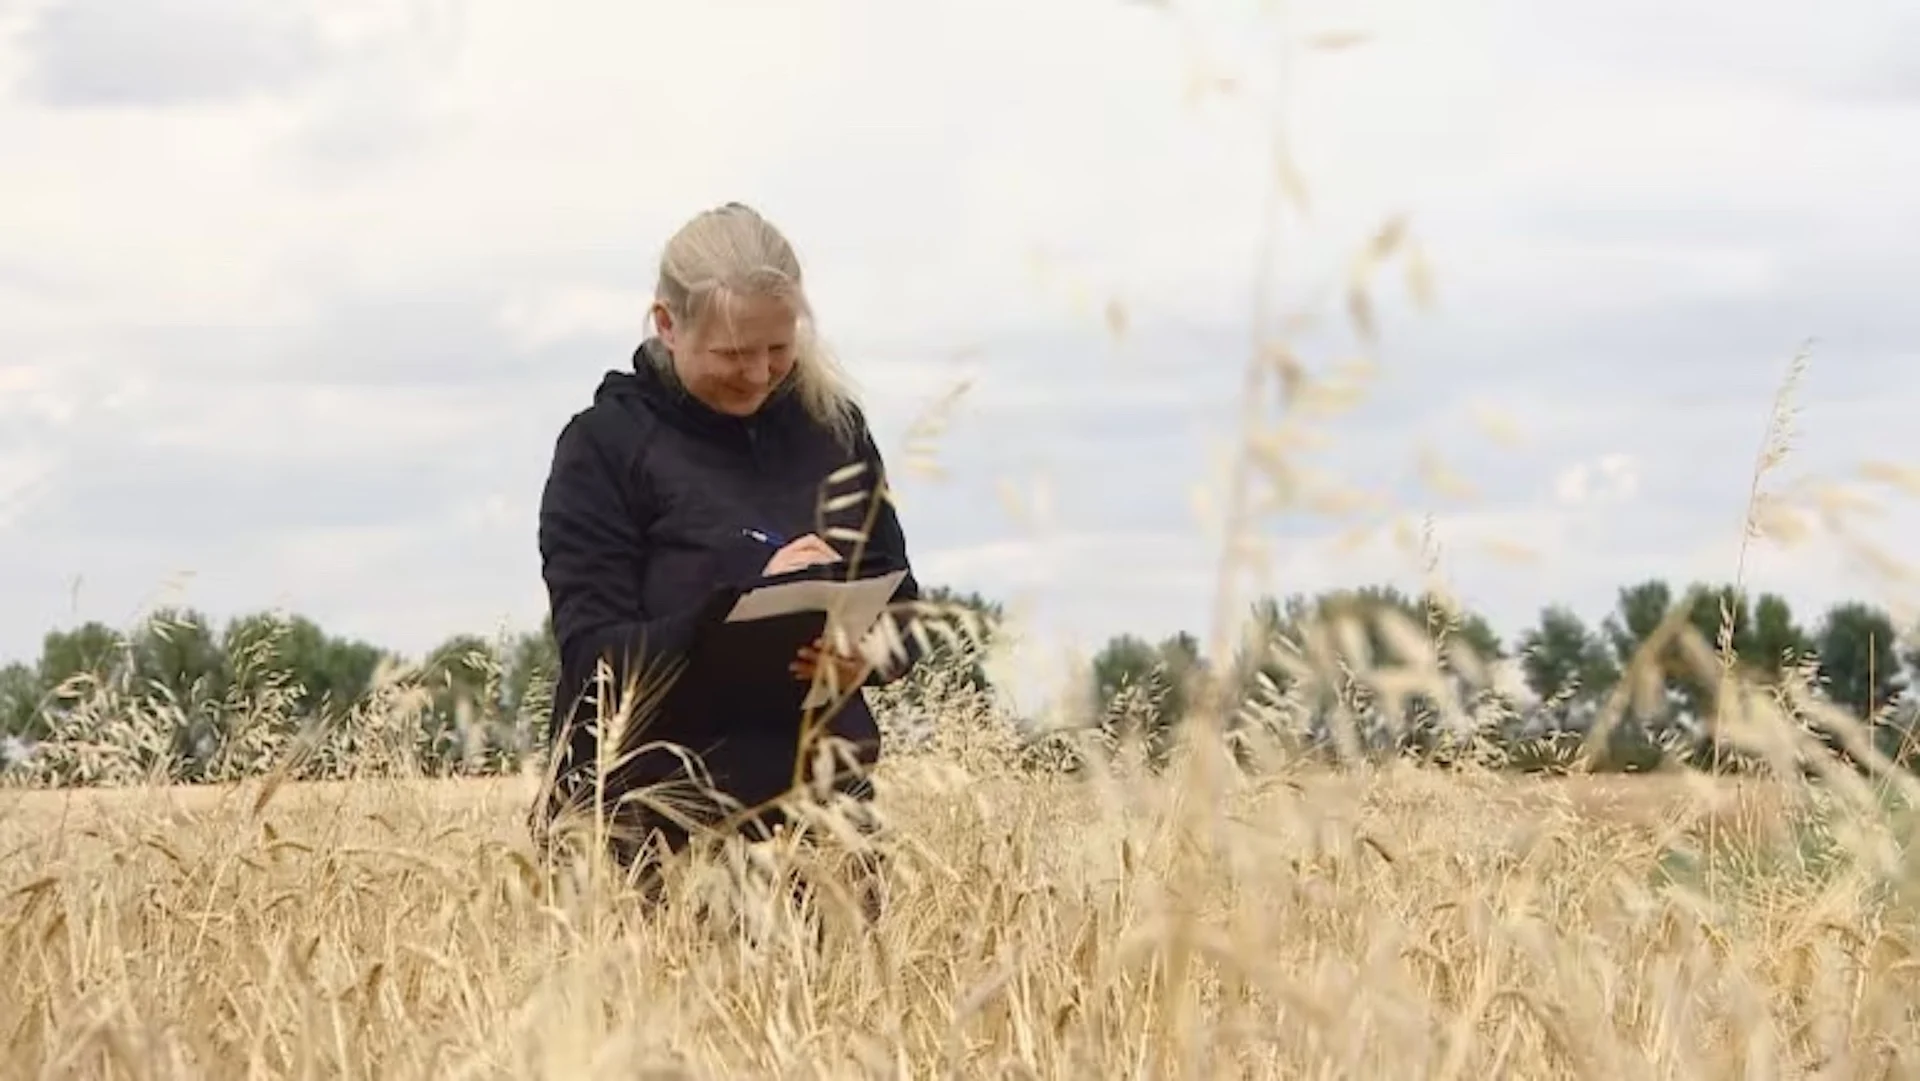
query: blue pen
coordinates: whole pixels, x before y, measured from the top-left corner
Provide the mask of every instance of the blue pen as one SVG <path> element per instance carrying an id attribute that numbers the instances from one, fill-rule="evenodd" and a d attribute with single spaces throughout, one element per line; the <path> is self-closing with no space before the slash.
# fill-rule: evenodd
<path id="1" fill-rule="evenodd" d="M 745 536 L 760 543 L 776 549 L 784 547 L 787 542 L 776 533 L 750 528 L 744 528 L 740 531 Z"/>

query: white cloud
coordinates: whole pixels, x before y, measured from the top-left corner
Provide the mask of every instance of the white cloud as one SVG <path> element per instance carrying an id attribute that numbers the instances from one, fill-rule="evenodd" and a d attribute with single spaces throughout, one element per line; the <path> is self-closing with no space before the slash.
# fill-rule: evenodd
<path id="1" fill-rule="evenodd" d="M 0 453 L 0 531 L 17 525 L 26 515 L 33 502 L 45 492 L 53 472 L 54 462 L 50 454 L 29 450 Z"/>
<path id="2" fill-rule="evenodd" d="M 1638 491 L 1639 481 L 1637 467 L 1631 455 L 1610 452 L 1593 462 L 1578 462 L 1562 471 L 1555 481 L 1556 495 L 1563 504 L 1580 505 L 1592 503 L 1618 504 L 1630 501 Z"/>
<path id="3" fill-rule="evenodd" d="M 510 422 L 518 403 L 488 388 L 436 387 L 285 386 L 280 384 L 194 382 L 156 386 L 146 401 L 155 417 L 138 429 L 138 443 L 149 450 L 174 449 L 231 453 L 286 462 L 298 461 L 393 463 L 397 470 L 408 455 L 431 456 L 481 441 Z"/>
<path id="4" fill-rule="evenodd" d="M 7 396 L 0 401 L 13 400 L 44 385 L 46 378 L 44 370 L 38 366 L 17 363 L 0 366 L 0 393 Z"/>
<path id="5" fill-rule="evenodd" d="M 1187 495 L 1234 416 L 1269 143 L 1246 98 L 1185 103 L 1199 57 L 1264 94 L 1281 74 L 1253 5 L 1199 4 L 1194 21 L 1117 1 L 585 3 L 560 20 L 518 2 L 297 4 L 271 11 L 191 0 L 221 30 L 190 43 L 206 69 L 125 68 L 119 104 L 47 107 L 36 71 L 113 56 L 111 38 L 49 40 L 26 29 L 57 0 L 0 19 L 0 138 L 10 150 L 0 233 L 0 464 L 34 549 L 1 574 L 0 654 L 28 651 L 68 611 L 66 581 L 87 574 L 98 613 L 122 612 L 167 572 L 197 566 L 194 598 L 221 610 L 290 600 L 363 635 L 414 650 L 475 622 L 540 615 L 531 515 L 555 430 L 632 351 L 661 240 L 691 210 L 734 198 L 761 205 L 799 244 L 826 332 L 845 354 L 889 449 L 921 408 L 962 377 L 975 381 L 941 447 L 952 483 L 909 485 L 909 528 L 929 576 L 1033 593 L 1045 627 L 1085 639 L 1204 626 L 1214 554 L 1186 516 Z M 1292 67 L 1294 131 L 1314 210 L 1285 230 L 1275 299 L 1338 314 L 1347 259 L 1386 214 L 1407 210 L 1439 282 L 1440 309 L 1415 321 L 1397 277 L 1379 295 L 1387 335 L 1379 397 L 1338 426 L 1328 462 L 1417 507 L 1408 461 L 1424 440 L 1481 487 L 1484 501 L 1439 518 L 1463 591 L 1508 624 L 1559 598 L 1593 612 L 1632 576 L 1706 574 L 1734 560 L 1718 541 L 1744 505 L 1746 474 L 1782 358 L 1805 336 L 1824 337 L 1807 391 L 1806 460 L 1824 470 L 1896 450 L 1919 399 L 1920 327 L 1898 285 L 1919 273 L 1920 98 L 1866 92 L 1914 20 L 1858 0 L 1826 13 L 1785 4 L 1687 7 L 1377 0 L 1304 9 L 1308 29 L 1373 29 L 1373 44 Z M 1284 591 L 1416 571 L 1390 548 L 1339 556 L 1312 540 L 1318 523 L 1287 523 L 1273 580 Z M 1879 589 L 1837 563 L 1756 555 L 1756 576 L 1800 591 Z M 997 482 L 1049 475 L 1057 498 L 1038 548 L 998 503 Z M 1525 448 L 1490 448 L 1465 418 L 1469 402 L 1503 404 L 1530 434 Z M 1324 328 L 1304 341 L 1316 361 L 1340 360 L 1352 344 Z M 1103 312 L 1118 298 L 1129 333 L 1110 341 Z M 1500 562 L 1499 545 L 1536 548 L 1536 563 Z"/>
<path id="6" fill-rule="evenodd" d="M 638 337 L 647 332 L 647 301 L 644 293 L 592 284 L 531 289 L 511 295 L 499 315 L 500 326 L 518 348 L 539 348 L 581 337 Z"/>

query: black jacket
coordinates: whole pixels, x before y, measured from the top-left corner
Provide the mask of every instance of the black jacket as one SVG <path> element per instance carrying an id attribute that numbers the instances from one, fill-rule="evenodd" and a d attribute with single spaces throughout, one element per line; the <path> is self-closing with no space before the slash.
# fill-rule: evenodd
<path id="1" fill-rule="evenodd" d="M 564 790 L 569 777 L 590 782 L 595 750 L 596 668 L 605 659 L 619 688 L 633 675 L 647 680 L 686 654 L 696 624 L 725 610 L 739 590 L 753 585 L 774 548 L 745 534 L 750 529 L 788 539 L 838 526 L 859 530 L 874 513 L 860 573 L 898 569 L 909 571 L 896 600 L 918 599 L 899 521 L 889 501 L 870 508 L 885 481 L 882 459 L 861 416 L 850 448 L 810 417 L 795 395 L 781 390 L 750 419 L 717 413 L 689 394 L 655 359 L 665 347 L 651 338 L 636 351 L 631 371 L 608 371 L 588 408 L 572 417 L 558 437 L 539 515 L 538 540 L 561 662 L 549 732 Z M 790 783 L 801 721 L 790 705 L 748 709 L 755 716 L 712 716 L 673 711 L 671 699 L 653 706 L 642 732 L 627 743 L 675 743 L 700 756 L 714 786 L 749 805 L 771 799 Z M 879 733 L 863 694 L 856 692 L 829 722 L 830 734 L 853 742 L 869 764 L 879 755 Z M 607 780 L 611 793 L 685 774 L 678 759 L 662 753 L 643 756 Z M 858 461 L 866 465 L 865 475 L 828 486 L 829 476 Z M 824 514 L 821 504 L 834 496 L 865 492 L 866 497 Z M 910 659 L 868 682 L 898 678 L 913 663 Z M 847 556 L 854 546 L 828 539 Z"/>

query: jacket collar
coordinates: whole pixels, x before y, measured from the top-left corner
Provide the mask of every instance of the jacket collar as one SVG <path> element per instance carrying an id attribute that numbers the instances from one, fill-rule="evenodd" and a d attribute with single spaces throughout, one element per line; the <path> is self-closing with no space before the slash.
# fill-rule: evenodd
<path id="1" fill-rule="evenodd" d="M 754 415 L 743 417 L 721 413 L 694 396 L 678 378 L 665 344 L 656 337 L 649 336 L 637 347 L 632 358 L 633 371 L 642 397 L 663 414 L 694 429 L 711 433 L 736 435 L 784 420 L 798 407 L 797 396 L 792 392 L 793 377 L 791 372 Z"/>

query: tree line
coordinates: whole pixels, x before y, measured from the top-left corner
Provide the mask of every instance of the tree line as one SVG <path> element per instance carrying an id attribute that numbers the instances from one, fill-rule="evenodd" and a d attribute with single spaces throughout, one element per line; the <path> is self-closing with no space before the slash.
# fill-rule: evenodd
<path id="1" fill-rule="evenodd" d="M 261 611 L 219 624 L 195 609 L 166 607 L 124 632 L 96 620 L 45 634 L 39 659 L 0 667 L 0 781 L 60 786 L 161 780 L 178 783 L 229 781 L 282 767 L 307 780 L 378 775 L 477 775 L 518 771 L 543 756 L 559 651 L 548 620 L 535 630 L 496 635 L 456 634 L 418 657 L 328 632 L 308 617 Z M 933 635 L 926 644 L 927 674 L 894 691 L 893 700 L 915 710 L 934 708 L 932 687 L 992 692 L 979 649 L 990 633 L 974 621 L 945 618 L 940 625 L 968 624 L 974 633 Z M 928 605 L 997 621 L 1002 610 L 978 595 L 934 588 Z"/>
<path id="2" fill-rule="evenodd" d="M 1847 600 L 1803 624 L 1782 597 L 1699 583 L 1680 590 L 1653 579 L 1620 589 L 1612 609 L 1595 625 L 1563 606 L 1550 606 L 1512 642 L 1502 641 L 1485 618 L 1436 598 L 1378 586 L 1261 600 L 1251 610 L 1250 634 L 1225 662 L 1208 659 L 1194 636 L 1115 636 L 1091 661 L 1083 694 L 1087 728 L 1162 761 L 1176 743 L 1204 685 L 1219 684 L 1230 692 L 1229 732 L 1278 736 L 1304 752 L 1440 755 L 1464 729 L 1515 769 L 1564 766 L 1630 679 L 1633 703 L 1585 760 L 1589 768 L 1635 770 L 1683 763 L 1725 765 L 1711 721 L 1720 680 L 1688 661 L 1679 639 L 1660 648 L 1654 678 L 1630 677 L 1631 663 L 1665 626 L 1685 625 L 1748 680 L 1765 685 L 1795 678 L 1867 725 L 1876 748 L 1902 763 L 1914 762 L 1915 710 L 1906 690 L 1920 680 L 1920 647 L 1902 639 L 1888 611 Z M 557 653 L 549 625 L 512 635 L 455 635 L 417 659 L 326 631 L 308 618 L 260 612 L 217 624 L 191 609 L 157 611 L 126 634 L 97 622 L 47 633 L 38 660 L 0 668 L 0 776 L 29 783 L 75 785 L 143 780 L 223 781 L 284 767 L 304 777 L 364 776 L 385 769 L 443 775 L 513 772 L 541 754 Z M 931 652 L 914 678 L 884 695 L 894 720 L 937 726 L 956 692 L 990 701 L 994 687 L 983 657 L 993 646 L 1002 606 L 977 594 L 934 589 L 929 604 L 966 617 L 962 634 L 949 616 L 929 619 Z M 1408 644 L 1407 627 L 1433 660 L 1422 684 L 1399 687 L 1366 677 L 1368 670 L 1405 663 Z M 1518 672 L 1520 687 L 1500 687 L 1487 667 L 1504 664 Z"/>
<path id="3" fill-rule="evenodd" d="M 1716 729 L 1716 698 L 1732 686 L 1784 689 L 1790 683 L 1860 723 L 1877 752 L 1905 765 L 1920 764 L 1920 696 L 1907 693 L 1920 679 L 1920 635 L 1902 635 L 1888 611 L 1854 599 L 1833 604 L 1811 622 L 1802 623 L 1784 598 L 1767 592 L 1754 597 L 1731 585 L 1696 583 L 1680 589 L 1652 578 L 1617 590 L 1614 606 L 1594 625 L 1565 605 L 1550 605 L 1512 641 L 1503 641 L 1485 618 L 1431 593 L 1416 597 L 1386 586 L 1260 600 L 1253 613 L 1254 639 L 1215 671 L 1188 633 L 1153 642 L 1130 635 L 1114 639 L 1093 661 L 1091 700 L 1102 725 L 1125 727 L 1152 752 L 1163 753 L 1177 735 L 1203 677 L 1223 679 L 1239 705 L 1228 727 L 1276 727 L 1296 748 L 1334 752 L 1344 736 L 1360 744 L 1344 753 L 1438 755 L 1472 741 L 1510 768 L 1560 769 L 1579 755 L 1588 769 L 1635 771 L 1678 765 L 1725 769 L 1753 766 L 1755 757 Z M 1397 615 L 1435 659 L 1425 683 L 1390 703 L 1364 671 L 1405 665 L 1407 643 L 1394 641 L 1386 614 Z M 1520 686 L 1500 687 L 1488 669 L 1512 668 Z M 1843 734 L 1823 729 L 1812 734 L 1843 752 Z M 1466 721 L 1466 740 L 1447 724 L 1449 711 Z M 1333 641 L 1344 617 L 1352 617 L 1349 641 Z M 1603 738 L 1587 739 L 1604 720 Z"/>

